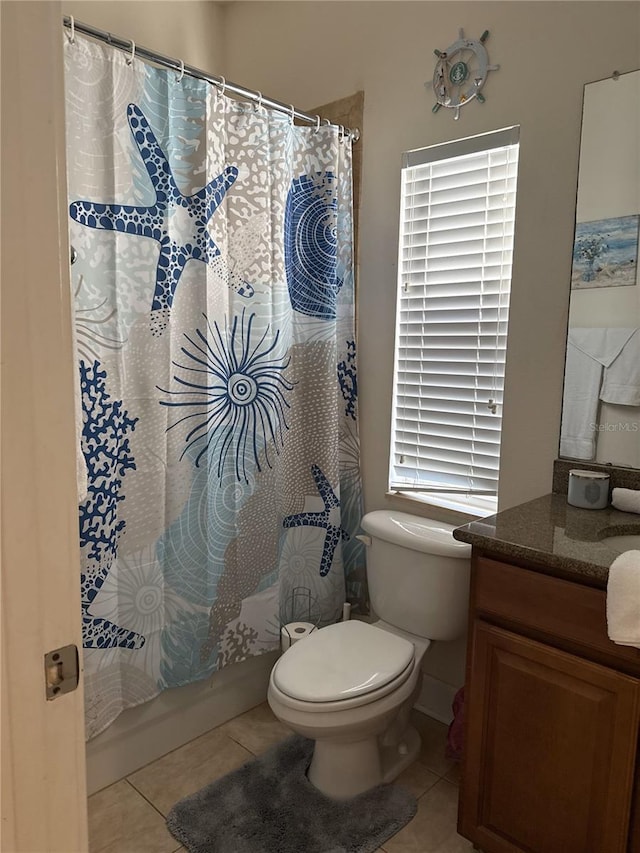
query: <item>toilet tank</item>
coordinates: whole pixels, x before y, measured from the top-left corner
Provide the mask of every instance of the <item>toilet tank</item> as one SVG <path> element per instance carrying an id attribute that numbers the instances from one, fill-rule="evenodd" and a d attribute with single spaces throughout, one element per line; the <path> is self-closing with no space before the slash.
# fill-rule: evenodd
<path id="1" fill-rule="evenodd" d="M 372 608 L 381 620 L 403 630 L 431 640 L 453 640 L 463 633 L 467 626 L 471 546 L 456 540 L 452 537 L 453 526 L 401 512 L 387 511 L 375 511 L 364 515 L 361 525 L 371 539 L 367 549 L 367 575 Z"/>

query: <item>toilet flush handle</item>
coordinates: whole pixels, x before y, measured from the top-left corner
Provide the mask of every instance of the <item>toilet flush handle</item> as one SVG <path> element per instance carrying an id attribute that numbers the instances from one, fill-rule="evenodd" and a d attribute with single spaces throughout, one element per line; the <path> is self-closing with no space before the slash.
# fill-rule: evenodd
<path id="1" fill-rule="evenodd" d="M 366 535 L 357 535 L 355 538 L 363 543 L 367 547 L 371 546 L 372 542 L 372 538 L 370 536 Z"/>

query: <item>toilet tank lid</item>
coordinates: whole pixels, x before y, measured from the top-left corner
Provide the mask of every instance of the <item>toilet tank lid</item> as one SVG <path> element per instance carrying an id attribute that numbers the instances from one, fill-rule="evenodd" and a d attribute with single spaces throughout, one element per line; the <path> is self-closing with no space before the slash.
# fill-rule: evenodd
<path id="1" fill-rule="evenodd" d="M 456 527 L 445 523 L 397 511 L 381 510 L 364 514 L 360 525 L 370 536 L 420 552 L 462 559 L 469 559 L 471 554 L 471 545 L 453 539 L 452 532 Z"/>

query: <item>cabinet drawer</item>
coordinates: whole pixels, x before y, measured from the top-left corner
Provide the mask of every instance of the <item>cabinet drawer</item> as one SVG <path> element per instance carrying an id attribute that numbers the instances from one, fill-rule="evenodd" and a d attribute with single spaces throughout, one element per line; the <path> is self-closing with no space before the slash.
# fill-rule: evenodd
<path id="1" fill-rule="evenodd" d="M 479 556 L 474 561 L 472 604 L 476 614 L 546 635 L 552 645 L 561 645 L 564 640 L 571 648 L 578 647 L 586 656 L 640 675 L 640 649 L 615 644 L 608 638 L 606 618 L 606 592 L 600 590 Z"/>

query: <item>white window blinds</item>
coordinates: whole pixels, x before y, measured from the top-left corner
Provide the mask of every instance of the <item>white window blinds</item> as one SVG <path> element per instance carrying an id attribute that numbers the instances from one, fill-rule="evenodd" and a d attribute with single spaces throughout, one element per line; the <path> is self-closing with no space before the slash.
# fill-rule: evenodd
<path id="1" fill-rule="evenodd" d="M 398 276 L 398 291 L 390 477 L 390 489 L 497 495 L 501 423 L 515 212 L 519 127 L 406 153 L 403 166 Z"/>

